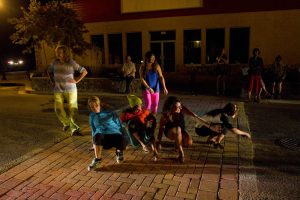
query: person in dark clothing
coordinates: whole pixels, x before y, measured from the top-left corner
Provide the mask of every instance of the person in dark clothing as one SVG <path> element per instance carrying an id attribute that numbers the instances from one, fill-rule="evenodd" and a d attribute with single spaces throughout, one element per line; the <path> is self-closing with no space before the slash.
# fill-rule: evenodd
<path id="1" fill-rule="evenodd" d="M 122 123 L 126 123 L 126 124 L 128 128 L 128 133 L 131 140 L 131 144 L 135 147 L 142 146 L 142 148 L 145 153 L 149 153 L 149 151 L 146 144 L 150 144 L 154 155 L 153 156 L 153 161 L 157 161 L 158 157 L 158 153 L 156 149 L 154 133 L 156 128 L 156 120 L 155 116 L 151 114 L 149 110 L 142 108 L 142 100 L 138 97 L 134 95 L 129 95 L 127 96 L 130 107 L 123 111 L 120 116 Z"/>
<path id="2" fill-rule="evenodd" d="M 185 122 L 184 118 L 185 114 L 189 115 L 201 122 L 210 129 L 216 132 L 220 131 L 220 125 L 214 125 L 212 126 L 187 108 L 182 103 L 177 97 L 173 96 L 169 96 L 164 103 L 162 116 L 160 120 L 157 146 L 158 149 L 161 149 L 161 142 L 163 133 L 169 139 L 175 142 L 176 147 L 179 151 L 178 161 L 183 164 L 184 160 L 184 155 L 183 146 L 191 146 L 193 142 L 192 139 L 188 133 L 185 128 Z"/>
<path id="3" fill-rule="evenodd" d="M 262 79 L 261 74 L 263 66 L 263 59 L 258 55 L 260 55 L 260 51 L 258 48 L 254 48 L 252 52 L 253 56 L 249 58 L 249 79 L 248 98 L 250 102 L 251 100 L 251 95 L 254 85 L 255 87 L 255 101 L 259 102 L 260 100 L 260 95 L 261 81 Z"/>
<path id="4" fill-rule="evenodd" d="M 225 48 L 223 48 L 220 56 L 216 59 L 217 63 L 216 70 L 217 77 L 216 88 L 216 94 L 218 95 L 220 94 L 225 95 L 226 87 L 226 82 L 228 71 L 228 58 L 226 54 Z M 221 89 L 220 88 L 221 86 Z M 221 91 L 221 94 L 220 92 Z"/>
<path id="5" fill-rule="evenodd" d="M 223 108 L 211 110 L 203 117 L 206 121 L 210 122 L 210 125 L 214 124 L 218 124 L 222 126 L 221 132 L 217 132 L 210 129 L 205 126 L 197 127 L 195 129 L 196 133 L 200 136 L 208 136 L 207 143 L 213 144 L 215 148 L 219 148 L 218 147 L 222 149 L 223 147 L 220 143 L 224 138 L 227 132 L 229 131 L 237 135 L 247 136 L 245 137 L 250 138 L 252 137 L 249 133 L 242 131 L 237 128 L 234 128 L 230 122 L 229 118 L 234 118 L 236 117 L 238 113 L 238 109 L 237 105 L 231 103 L 227 103 Z"/>

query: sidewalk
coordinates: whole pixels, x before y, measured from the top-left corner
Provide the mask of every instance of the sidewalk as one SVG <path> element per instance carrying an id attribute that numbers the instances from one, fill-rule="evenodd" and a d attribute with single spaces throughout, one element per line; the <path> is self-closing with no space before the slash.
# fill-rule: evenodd
<path id="1" fill-rule="evenodd" d="M 91 146 L 91 140 L 90 135 L 79 137 L 70 137 L 23 162 L 4 173 L 0 174 L 0 199 L 206 199 L 239 199 L 241 195 L 240 191 L 247 185 L 241 173 L 252 173 L 248 166 L 251 162 L 252 150 L 251 141 L 231 134 L 227 135 L 224 141 L 224 149 L 215 149 L 204 142 L 206 138 L 199 138 L 194 131 L 195 121 L 191 118 L 187 118 L 186 124 L 188 132 L 193 136 L 194 144 L 190 147 L 185 149 L 186 160 L 184 164 L 179 164 L 176 159 L 177 155 L 171 142 L 164 138 L 163 143 L 163 148 L 160 154 L 160 158 L 156 163 L 151 160 L 151 154 L 145 154 L 141 149 L 135 150 L 130 147 L 125 152 L 125 161 L 120 164 L 116 164 L 114 150 L 103 150 L 103 167 L 98 171 L 87 172 L 87 168 L 93 157 L 93 152 L 87 151 Z M 199 115 L 203 114 L 209 110 L 224 105 L 227 101 L 213 97 L 201 96 L 182 96 L 181 98 L 187 107 L 191 108 Z M 238 103 L 241 108 L 239 118 L 235 122 L 237 126 L 244 130 L 249 131 L 243 108 L 243 103 Z M 89 130 L 82 130 L 88 133 Z M 58 127 L 48 127 L 54 129 Z"/>

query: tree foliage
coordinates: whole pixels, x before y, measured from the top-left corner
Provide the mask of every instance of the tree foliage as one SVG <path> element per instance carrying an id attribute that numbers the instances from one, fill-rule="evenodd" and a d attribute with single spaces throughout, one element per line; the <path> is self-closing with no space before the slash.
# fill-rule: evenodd
<path id="1" fill-rule="evenodd" d="M 50 1 L 44 5 L 40 5 L 42 4 L 36 0 L 31 0 L 28 8 L 26 9 L 21 6 L 22 16 L 18 18 L 14 18 L 10 19 L 10 23 L 14 25 L 16 31 L 11 35 L 11 39 L 14 44 L 26 45 L 24 52 L 31 52 L 34 47 L 40 47 L 43 40 L 49 47 L 54 47 L 59 44 L 65 45 L 71 49 L 74 54 L 81 55 L 85 52 L 84 51 L 90 47 L 90 44 L 85 41 L 83 37 L 83 34 L 88 32 L 82 21 L 79 18 L 76 12 L 72 9 L 64 4 L 63 1 Z"/>

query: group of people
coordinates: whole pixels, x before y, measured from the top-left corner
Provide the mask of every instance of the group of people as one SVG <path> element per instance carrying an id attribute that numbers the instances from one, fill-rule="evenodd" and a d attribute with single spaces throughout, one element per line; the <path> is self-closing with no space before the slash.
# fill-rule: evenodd
<path id="1" fill-rule="evenodd" d="M 129 106 L 118 116 L 115 112 L 106 108 L 101 103 L 99 97 L 95 96 L 90 97 L 88 103 L 91 111 L 89 120 L 92 131 L 92 139 L 95 156 L 87 170 L 95 169 L 101 162 L 101 154 L 102 148 L 107 149 L 114 147 L 116 148 L 116 160 L 118 163 L 124 159 L 123 152 L 129 143 L 135 148 L 141 147 L 144 153 L 149 153 L 148 145 L 150 145 L 153 153 L 153 160 L 157 161 L 159 157 L 159 153 L 162 147 L 161 143 L 163 135 L 170 140 L 174 142 L 176 150 L 178 150 L 178 161 L 183 164 L 185 156 L 183 147 L 191 146 L 193 143 L 191 136 L 186 130 L 185 123 L 185 114 L 195 118 L 201 125 L 195 128 L 196 133 L 200 136 L 204 137 L 208 137 L 206 143 L 213 144 L 215 148 L 223 148 L 221 142 L 228 131 L 237 135 L 241 135 L 250 138 L 250 134 L 233 127 L 228 118 L 236 118 L 238 111 L 238 106 L 231 103 L 226 104 L 223 108 L 215 109 L 207 113 L 204 119 L 198 116 L 190 110 L 175 96 L 169 96 L 165 101 L 162 110 L 162 115 L 159 121 L 159 125 L 157 137 L 155 137 L 155 132 L 157 125 L 157 120 L 155 115 L 143 105 L 143 100 L 134 95 L 127 95 Z"/>
<path id="2" fill-rule="evenodd" d="M 272 84 L 271 94 L 267 89 L 264 81 L 262 77 L 262 74 L 264 70 L 264 65 L 263 60 L 260 55 L 260 51 L 259 48 L 254 48 L 252 52 L 252 56 L 249 58 L 249 62 L 247 67 L 242 68 L 243 79 L 243 83 L 242 90 L 247 90 L 248 100 L 251 101 L 252 99 L 252 93 L 254 90 L 254 99 L 256 102 L 260 102 L 262 91 L 265 97 L 274 98 L 281 98 L 282 88 L 282 84 L 286 76 L 286 65 L 284 64 L 280 55 L 276 56 L 274 62 L 271 67 L 269 71 Z M 219 95 L 221 94 L 224 95 L 226 91 L 226 80 L 229 72 L 227 64 L 228 64 L 228 58 L 225 49 L 223 48 L 219 57 L 216 58 L 216 72 L 217 76 L 216 87 L 216 94 Z"/>
<path id="3" fill-rule="evenodd" d="M 194 129 L 199 136 L 208 136 L 207 143 L 213 144 L 217 148 L 223 148 L 221 142 L 228 130 L 238 135 L 242 135 L 250 138 L 250 134 L 233 127 L 229 121 L 230 117 L 234 118 L 237 115 L 238 107 L 230 102 L 224 108 L 216 109 L 207 113 L 208 118 L 205 120 L 190 110 L 175 96 L 168 96 L 164 103 L 162 110 L 162 115 L 159 121 L 159 127 L 157 137 L 155 137 L 155 132 L 157 125 L 156 114 L 158 110 L 160 89 L 166 96 L 168 93 L 160 65 L 156 62 L 155 55 L 151 52 L 147 52 L 145 56 L 145 61 L 139 70 L 143 100 L 135 95 L 126 95 L 130 106 L 122 112 L 119 116 L 113 111 L 106 107 L 97 95 L 89 98 L 88 103 L 90 109 L 89 122 L 92 132 L 92 140 L 95 157 L 87 168 L 90 170 L 94 169 L 101 163 L 102 155 L 102 149 L 116 148 L 116 161 L 121 162 L 124 158 L 123 152 L 128 144 L 138 148 L 140 145 L 145 153 L 149 153 L 148 144 L 150 145 L 153 153 L 153 160 L 156 161 L 159 157 L 159 152 L 162 147 L 161 143 L 163 135 L 175 143 L 175 146 L 178 151 L 178 162 L 183 163 L 185 157 L 183 147 L 192 145 L 193 141 L 189 134 L 186 130 L 184 116 L 189 115 L 195 118 L 202 125 Z M 71 130 L 71 135 L 81 135 L 80 129 L 76 120 L 76 116 L 78 109 L 76 84 L 82 80 L 87 74 L 86 69 L 77 64 L 70 56 L 67 46 L 58 46 L 56 49 L 56 57 L 49 67 L 48 72 L 51 82 L 54 86 L 55 113 L 63 126 L 63 131 Z M 65 112 L 64 105 L 65 100 L 67 102 L 69 113 Z M 129 67 L 134 66 L 130 63 L 131 58 L 127 57 Z M 125 74 L 134 76 L 135 70 Z M 127 84 L 125 92 L 129 92 L 129 87 Z M 74 77 L 75 72 L 79 72 L 79 76 Z M 128 78 L 128 84 L 132 78 Z"/>
<path id="4" fill-rule="evenodd" d="M 282 88 L 282 84 L 286 76 L 286 65 L 284 65 L 282 61 L 282 57 L 279 55 L 275 57 L 275 60 L 271 67 L 270 72 L 270 76 L 272 84 L 272 89 L 271 95 L 266 88 L 265 82 L 264 81 L 262 75 L 264 68 L 263 60 L 260 56 L 261 51 L 257 48 L 254 48 L 252 52 L 252 57 L 250 57 L 249 62 L 248 76 L 249 80 L 248 96 L 248 100 L 251 101 L 252 97 L 252 92 L 254 88 L 255 94 L 255 102 L 259 102 L 261 98 L 261 93 L 264 92 L 266 97 L 275 98 L 281 98 Z"/>

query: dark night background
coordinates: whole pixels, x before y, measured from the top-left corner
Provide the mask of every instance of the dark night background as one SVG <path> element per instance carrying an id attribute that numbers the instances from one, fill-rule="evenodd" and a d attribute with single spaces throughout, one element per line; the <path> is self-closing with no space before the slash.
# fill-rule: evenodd
<path id="1" fill-rule="evenodd" d="M 13 44 L 10 38 L 10 35 L 15 32 L 13 25 L 8 22 L 8 19 L 21 16 L 21 11 L 20 7 L 22 6 L 27 8 L 28 5 L 30 1 L 28 0 L 0 0 L 1 1 L 3 5 L 0 9 L 0 60 L 1 60 L 0 64 L 0 68 L 1 72 L 6 64 L 9 59 L 14 59 L 21 58 L 25 60 L 24 70 L 34 70 L 35 68 L 35 58 L 33 53 L 31 54 L 23 54 L 22 51 L 26 47 L 19 45 Z"/>

